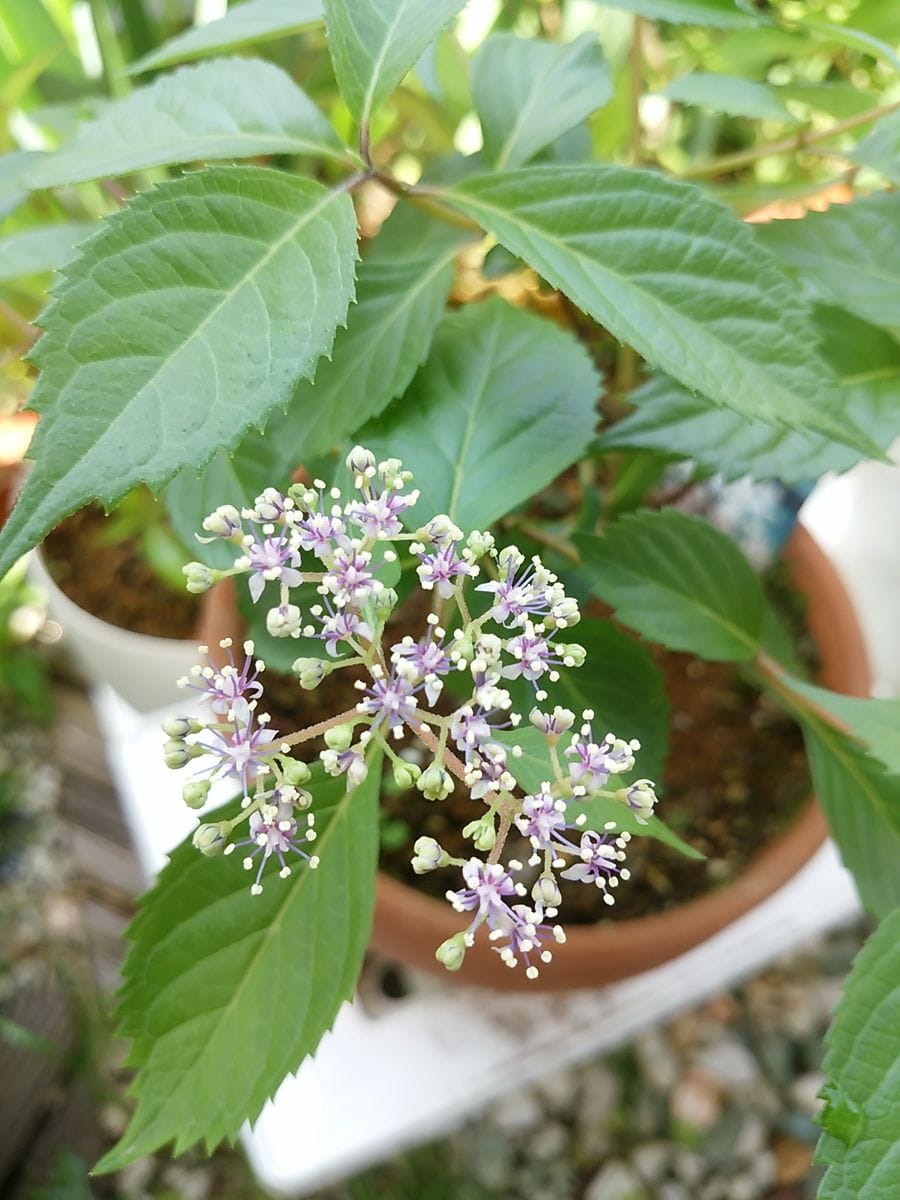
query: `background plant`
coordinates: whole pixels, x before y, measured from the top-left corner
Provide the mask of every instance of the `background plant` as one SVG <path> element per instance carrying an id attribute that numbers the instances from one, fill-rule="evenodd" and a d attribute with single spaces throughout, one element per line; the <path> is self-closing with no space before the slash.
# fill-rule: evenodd
<path id="1" fill-rule="evenodd" d="M 709 526 L 673 511 L 638 508 L 673 459 L 691 461 L 689 479 L 709 472 L 802 484 L 883 450 L 897 433 L 900 396 L 898 217 L 898 16 L 887 0 L 824 8 L 791 0 L 761 9 L 728 0 L 616 0 L 616 5 L 512 3 L 500 6 L 349 0 L 323 5 L 305 1 L 246 0 L 217 21 L 162 42 L 163 29 L 140 3 L 90 5 L 103 75 L 85 90 L 81 64 L 91 61 L 66 5 L 20 3 L 6 4 L 0 26 L 6 60 L 0 96 L 10 115 L 0 167 L 0 200 L 8 213 L 0 246 L 7 394 L 17 400 L 30 385 L 18 354 L 32 344 L 42 271 L 63 266 L 32 360 L 42 373 L 31 403 L 41 414 L 32 475 L 1 540 L 0 571 L 88 499 L 113 505 L 140 483 L 160 491 L 183 538 L 218 504 L 248 502 L 268 484 L 285 484 L 298 463 L 327 478 L 337 471 L 336 447 L 356 434 L 380 454 L 400 456 L 429 488 L 428 503 L 466 528 L 506 524 L 539 541 L 582 593 L 595 592 L 644 638 L 743 666 L 802 720 L 818 795 L 869 911 L 888 919 L 898 905 L 898 701 L 852 701 L 815 688 L 780 663 L 760 585 L 731 543 Z M 211 887 L 185 849 L 177 851 L 135 926 L 122 1023 L 133 1039 L 137 1097 L 159 1111 L 141 1145 L 230 1137 L 319 1038 L 334 1008 L 320 1003 L 291 1034 L 289 1061 L 267 1064 L 220 1104 L 225 1059 L 219 1010 L 195 1015 L 204 1068 L 179 1079 L 196 1117 L 181 1125 L 159 1068 L 171 1024 L 191 1017 L 168 991 L 185 956 L 209 970 L 216 929 L 175 920 Z M 860 1038 L 852 996 L 896 969 L 885 934 L 864 955 L 836 1027 L 823 1153 L 831 1165 L 821 1195 L 856 1194 L 893 1167 L 874 1134 L 891 1077 L 869 1095 L 852 1091 L 847 1039 Z M 739 216 L 826 189 L 852 202 L 786 224 L 749 228 Z M 531 497 L 572 467 L 570 504 L 543 520 Z M 585 697 L 612 729 L 630 737 L 621 693 L 595 679 L 604 703 Z M 237 1003 L 279 1019 L 250 943 L 253 972 Z M 361 902 L 339 991 L 348 995 L 365 941 L 369 907 Z M 633 646 L 600 622 L 610 677 Z M 221 872 L 217 902 L 236 905 L 243 880 Z M 597 438 L 581 414 L 597 398 L 605 421 Z M 139 1152 L 127 1135 L 107 1167 Z M 278 930 L 284 912 L 264 912 L 265 928 Z M 376 803 L 363 785 L 359 812 Z M 249 969 L 232 955 L 233 978 Z"/>

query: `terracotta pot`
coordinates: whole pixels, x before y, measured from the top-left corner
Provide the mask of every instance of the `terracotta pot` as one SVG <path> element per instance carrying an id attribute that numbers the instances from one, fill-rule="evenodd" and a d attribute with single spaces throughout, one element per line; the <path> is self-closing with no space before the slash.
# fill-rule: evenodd
<path id="1" fill-rule="evenodd" d="M 461 928 L 461 917 L 445 903 L 379 872 L 371 945 L 385 956 L 453 982 L 510 990 L 563 990 L 601 985 L 653 968 L 700 944 L 775 892 L 809 860 L 827 836 L 827 829 L 817 802 L 812 797 L 787 829 L 751 861 L 735 882 L 655 916 L 617 921 L 613 918 L 595 926 L 568 926 L 566 944 L 554 948 L 554 963 L 533 983 L 520 972 L 506 968 L 484 939 L 467 952 L 463 969 L 451 976 L 433 959 L 436 946 Z M 869 669 L 863 637 L 848 596 L 837 573 L 810 535 L 798 524 L 784 554 L 796 587 L 808 598 L 808 625 L 821 656 L 820 682 L 832 690 L 865 697 L 869 692 Z M 209 594 L 204 620 L 205 638 L 213 647 L 220 637 L 237 632 L 233 589 L 220 586 Z"/>

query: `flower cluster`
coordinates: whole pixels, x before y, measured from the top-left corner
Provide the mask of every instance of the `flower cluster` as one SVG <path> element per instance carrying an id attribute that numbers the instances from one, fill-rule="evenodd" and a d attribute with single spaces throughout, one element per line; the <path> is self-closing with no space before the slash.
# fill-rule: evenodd
<path id="1" fill-rule="evenodd" d="M 236 820 L 199 826 L 194 843 L 206 854 L 246 847 L 244 866 L 255 873 L 252 891 L 258 893 L 270 857 L 285 876 L 297 855 L 312 868 L 319 861 L 304 848 L 315 838 L 307 765 L 289 756 L 295 745 L 321 735 L 321 769 L 359 788 L 383 753 L 389 760 L 396 784 L 439 802 L 461 787 L 473 801 L 474 819 L 462 830 L 474 852 L 456 858 L 429 836 L 416 839 L 412 866 L 417 875 L 452 865 L 460 867 L 464 886 L 446 894 L 454 909 L 469 916 L 467 926 L 437 949 L 438 960 L 457 970 L 481 927 L 502 961 L 534 978 L 565 935 L 557 920 L 561 879 L 597 887 L 608 905 L 629 873 L 624 863 L 629 834 L 610 816 L 610 801 L 642 823 L 653 813 L 654 785 L 645 779 L 613 785 L 634 768 L 638 743 L 594 732 L 589 709 L 575 733 L 576 715 L 565 707 L 541 708 L 563 671 L 582 667 L 587 653 L 568 633 L 580 620 L 578 605 L 538 556 L 528 558 L 513 546 L 498 550 L 490 532 L 463 533 L 447 515 L 437 515 L 415 529 L 409 515 L 419 496 L 398 459 L 378 461 L 360 446 L 348 455 L 349 495 L 320 481 L 292 487 L 285 495 L 270 487 L 248 508 L 220 507 L 204 521 L 205 538 L 234 546 L 234 567 L 220 572 L 192 562 L 185 569 L 189 590 L 202 591 L 224 576 L 246 576 L 253 601 L 267 600 L 266 626 L 271 636 L 311 640 L 322 652 L 298 657 L 293 666 L 301 688 L 316 689 L 334 672 L 351 669 L 360 697 L 351 709 L 281 739 L 262 712 L 261 664 L 248 642 L 239 666 L 229 654 L 226 665 L 200 665 L 184 683 L 199 690 L 211 719 L 172 718 L 166 723 L 168 764 L 180 768 L 195 760 L 202 774 L 183 789 L 187 804 L 202 808 L 212 779 L 231 778 L 242 787 L 242 813 Z M 396 635 L 400 565 L 396 546 L 408 546 L 409 573 L 430 609 L 420 628 Z M 523 739 L 529 735 L 530 776 L 534 778 L 534 729 L 540 733 L 547 778 L 529 792 L 519 786 Z M 501 858 L 511 831 L 531 849 L 526 862 Z M 232 841 L 233 827 L 246 818 L 248 837 Z"/>

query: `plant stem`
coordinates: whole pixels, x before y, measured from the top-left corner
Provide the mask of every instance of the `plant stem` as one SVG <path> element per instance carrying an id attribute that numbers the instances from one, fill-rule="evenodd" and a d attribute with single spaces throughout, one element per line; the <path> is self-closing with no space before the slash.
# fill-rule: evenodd
<path id="1" fill-rule="evenodd" d="M 812 131 L 802 130 L 795 134 L 742 151 L 721 156 L 688 168 L 680 174 L 682 178 L 699 178 L 733 171 L 767 157 L 803 149 L 880 118 L 900 108 L 900 100 L 872 108 L 864 112 L 847 118 L 824 130 Z"/>
<path id="2" fill-rule="evenodd" d="M 107 89 L 113 97 L 122 97 L 130 92 L 130 84 L 126 71 L 125 59 L 119 43 L 108 0 L 89 0 L 92 19 L 102 61 Z"/>

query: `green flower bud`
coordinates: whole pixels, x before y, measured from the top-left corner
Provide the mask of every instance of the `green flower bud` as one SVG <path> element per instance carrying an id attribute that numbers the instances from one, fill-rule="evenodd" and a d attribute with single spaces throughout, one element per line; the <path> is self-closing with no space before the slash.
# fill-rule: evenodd
<path id="1" fill-rule="evenodd" d="M 399 598 L 398 593 L 392 588 L 384 588 L 375 594 L 373 601 L 374 612 L 376 619 L 380 622 L 386 621 L 390 616 L 398 604 Z"/>
<path id="2" fill-rule="evenodd" d="M 493 550 L 496 541 L 490 532 L 476 530 L 471 533 L 467 540 L 466 545 L 472 556 L 472 561 L 476 561 Z"/>
<path id="3" fill-rule="evenodd" d="M 416 874 L 424 874 L 448 864 L 450 860 L 448 855 L 432 837 L 421 837 L 414 843 L 414 856 L 410 862 Z"/>
<path id="4" fill-rule="evenodd" d="M 168 716 L 162 723 L 161 727 L 170 739 L 183 739 L 190 733 L 198 732 L 200 727 L 199 723 L 183 716 Z"/>
<path id="5" fill-rule="evenodd" d="M 304 762 L 290 758 L 283 758 L 280 765 L 286 783 L 291 786 L 301 787 L 308 782 L 311 777 L 311 771 L 308 765 Z"/>
<path id="6" fill-rule="evenodd" d="M 585 648 L 578 644 L 569 644 L 567 645 L 556 643 L 555 647 L 558 651 L 566 667 L 581 667 L 586 660 L 587 652 Z"/>
<path id="7" fill-rule="evenodd" d="M 531 894 L 535 902 L 551 908 L 558 908 L 562 901 L 562 896 L 558 884 L 552 875 L 543 875 L 534 883 Z"/>
<path id="8" fill-rule="evenodd" d="M 417 787 L 428 800 L 443 800 L 453 791 L 453 782 L 449 773 L 435 762 L 422 773 L 416 783 Z"/>
<path id="9" fill-rule="evenodd" d="M 218 854 L 224 849 L 230 829 L 230 821 L 221 823 L 208 823 L 200 825 L 195 831 L 192 841 L 194 848 L 206 856 L 214 856 Z"/>
<path id="10" fill-rule="evenodd" d="M 486 813 L 483 817 L 468 824 L 462 830 L 463 836 L 472 838 L 476 849 L 483 852 L 489 852 L 494 846 L 496 839 L 496 832 L 492 813 Z"/>
<path id="11" fill-rule="evenodd" d="M 204 564 L 195 561 L 187 564 L 181 569 L 186 578 L 186 590 L 193 594 L 202 594 L 209 590 L 212 586 L 221 576 L 221 572 L 211 569 Z"/>
<path id="12" fill-rule="evenodd" d="M 180 769 L 187 765 L 192 756 L 190 749 L 183 740 L 172 738 L 166 742 L 164 749 L 164 757 L 166 765 L 172 769 Z"/>
<path id="13" fill-rule="evenodd" d="M 300 686 L 306 690 L 314 690 L 333 669 L 332 664 L 323 659 L 315 658 L 298 658 L 292 665 L 292 670 L 297 674 Z"/>
<path id="14" fill-rule="evenodd" d="M 467 948 L 464 933 L 459 933 L 444 941 L 437 949 L 434 956 L 448 971 L 458 971 L 463 964 Z"/>
<path id="15" fill-rule="evenodd" d="M 421 769 L 415 764 L 404 760 L 398 762 L 394 762 L 392 772 L 394 781 L 400 789 L 405 790 L 414 786 L 418 780 L 421 774 Z"/>
<path id="16" fill-rule="evenodd" d="M 339 752 L 347 750 L 353 741 L 354 726 L 350 723 L 334 726 L 324 732 L 324 740 L 329 748 Z"/>
<path id="17" fill-rule="evenodd" d="M 376 459 L 374 454 L 366 448 L 357 445 L 350 451 L 345 460 L 347 468 L 354 477 L 360 476 L 370 478 L 374 477 L 376 466 Z"/>
<path id="18" fill-rule="evenodd" d="M 206 780 L 191 781 L 183 786 L 182 795 L 185 804 L 192 809 L 199 809 L 205 804 L 208 798 L 210 790 L 210 782 Z"/>

